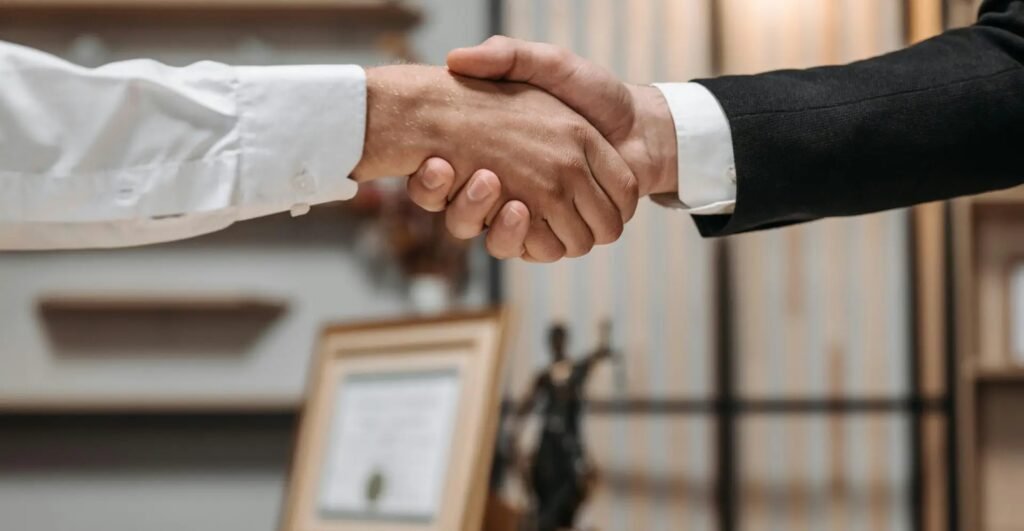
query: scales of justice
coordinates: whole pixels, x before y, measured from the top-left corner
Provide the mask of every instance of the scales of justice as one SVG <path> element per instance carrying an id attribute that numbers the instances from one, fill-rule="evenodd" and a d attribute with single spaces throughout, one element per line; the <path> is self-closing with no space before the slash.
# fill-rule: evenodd
<path id="1" fill-rule="evenodd" d="M 580 359 L 572 359 L 567 352 L 569 335 L 566 326 L 557 322 L 548 330 L 549 364 L 537 372 L 527 393 L 513 412 L 508 424 L 506 456 L 517 456 L 512 459 L 530 496 L 530 508 L 527 519 L 518 527 L 522 531 L 561 531 L 574 529 L 579 512 L 597 483 L 597 469 L 588 455 L 582 418 L 586 405 L 586 386 L 593 369 L 603 362 L 617 359 L 611 347 L 611 322 L 606 320 L 601 323 L 598 346 Z M 520 450 L 525 420 L 539 407 L 541 416 L 541 424 L 535 449 L 530 456 Z"/>

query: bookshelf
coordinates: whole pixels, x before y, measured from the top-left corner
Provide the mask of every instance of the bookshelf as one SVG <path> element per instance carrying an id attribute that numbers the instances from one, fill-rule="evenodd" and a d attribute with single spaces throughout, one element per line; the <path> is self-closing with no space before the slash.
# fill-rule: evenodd
<path id="1" fill-rule="evenodd" d="M 1024 363 L 1012 353 L 1011 280 L 1014 270 L 1024 266 L 1024 186 L 954 202 L 952 212 L 954 297 L 956 301 L 955 328 L 958 365 L 956 402 L 959 419 L 958 446 L 960 485 L 961 528 L 983 530 L 1024 530 L 1024 506 L 1020 506 L 1016 487 L 1024 476 L 1024 413 Z"/>

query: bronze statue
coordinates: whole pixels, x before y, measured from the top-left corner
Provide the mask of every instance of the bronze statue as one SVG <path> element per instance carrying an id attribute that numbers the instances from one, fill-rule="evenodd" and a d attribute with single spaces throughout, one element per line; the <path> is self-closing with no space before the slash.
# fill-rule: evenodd
<path id="1" fill-rule="evenodd" d="M 611 357 L 610 340 L 610 323 L 602 323 L 601 341 L 597 349 L 581 360 L 575 361 L 569 358 L 566 351 L 568 333 L 565 327 L 559 324 L 552 326 L 549 332 L 551 364 L 537 375 L 529 393 L 516 411 L 511 432 L 513 444 L 518 441 L 523 421 L 539 404 L 543 404 L 542 423 L 539 442 L 530 465 L 523 470 L 528 488 L 532 490 L 537 531 L 553 531 L 572 528 L 579 509 L 583 505 L 594 477 L 594 469 L 587 457 L 581 423 L 585 397 L 585 387 L 592 368 L 600 362 Z"/>

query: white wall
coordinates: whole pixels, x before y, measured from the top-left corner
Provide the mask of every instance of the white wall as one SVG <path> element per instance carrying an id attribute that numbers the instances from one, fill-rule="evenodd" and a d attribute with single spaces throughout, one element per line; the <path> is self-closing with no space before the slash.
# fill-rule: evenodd
<path id="1" fill-rule="evenodd" d="M 366 259 L 343 216 L 327 210 L 302 221 L 283 218 L 246 223 L 210 237 L 175 244 L 108 252 L 0 253 L 0 399 L 50 399 L 64 395 L 166 398 L 218 394 L 239 400 L 262 399 L 299 402 L 317 329 L 325 322 L 402 313 L 410 308 L 402 285 Z M 289 421 L 219 426 L 201 418 L 170 421 L 142 417 L 124 422 L 59 417 L 43 427 L 0 419 L 0 529 L 137 531 L 165 529 L 267 531 L 276 528 L 292 437 Z M 78 292 L 248 292 L 287 299 L 287 311 L 238 348 L 217 343 L 162 341 L 134 352 L 78 352 L 58 345 L 36 309 L 39 295 Z M 176 65 L 209 58 L 237 64 L 351 62 L 373 65 L 385 60 L 371 45 L 377 33 L 358 27 L 300 28 L 236 26 L 211 30 L 115 25 L 57 32 L 31 27 L 1 28 L 0 38 L 34 45 L 88 64 L 148 55 Z M 450 47 L 473 44 L 485 37 L 487 14 L 485 0 L 425 0 L 426 21 L 413 35 L 414 48 L 426 62 L 440 62 Z M 475 273 L 463 303 L 474 305 L 486 300 L 486 263 L 476 256 Z"/>

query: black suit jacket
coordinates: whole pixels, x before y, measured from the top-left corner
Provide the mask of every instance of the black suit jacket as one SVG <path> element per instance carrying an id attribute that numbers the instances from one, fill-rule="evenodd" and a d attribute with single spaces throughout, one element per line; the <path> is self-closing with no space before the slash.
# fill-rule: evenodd
<path id="1" fill-rule="evenodd" d="M 985 0 L 976 25 L 952 31 L 897 52 L 848 65 L 696 80 L 716 95 L 730 121 L 738 180 L 735 213 L 727 216 L 695 216 L 699 228 L 704 236 L 718 236 L 779 226 L 833 216 L 857 215 L 920 203 L 1005 188 L 1024 183 L 1024 0 Z"/>

